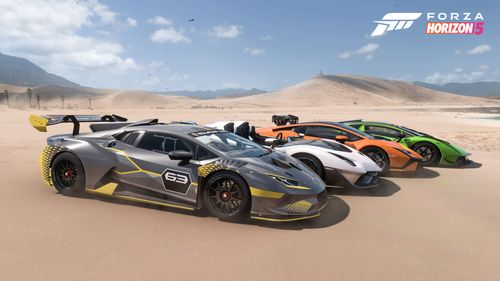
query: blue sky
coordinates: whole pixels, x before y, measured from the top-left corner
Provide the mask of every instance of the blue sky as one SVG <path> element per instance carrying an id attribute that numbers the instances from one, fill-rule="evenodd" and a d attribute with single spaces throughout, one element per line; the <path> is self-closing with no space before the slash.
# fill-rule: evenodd
<path id="1" fill-rule="evenodd" d="M 320 71 L 330 74 L 356 74 L 411 81 L 424 81 L 438 83 L 492 80 L 500 81 L 500 56 L 498 51 L 500 34 L 500 4 L 493 1 L 224 1 L 142 1 L 73 0 L 22 1 L 1 0 L 0 7 L 3 15 L 0 19 L 0 52 L 26 57 L 46 69 L 83 85 L 95 87 L 156 90 L 199 89 L 216 89 L 229 87 L 256 88 L 275 90 L 309 79 Z M 480 12 L 484 18 L 485 32 L 481 35 L 425 35 L 426 12 Z M 409 29 L 389 32 L 377 38 L 369 37 L 376 25 L 373 21 L 380 20 L 388 12 L 420 12 L 425 14 Z"/>

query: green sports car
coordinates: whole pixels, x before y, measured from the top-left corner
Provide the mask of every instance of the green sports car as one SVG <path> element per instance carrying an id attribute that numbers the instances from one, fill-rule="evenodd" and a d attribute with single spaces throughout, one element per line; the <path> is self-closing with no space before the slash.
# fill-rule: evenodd
<path id="1" fill-rule="evenodd" d="M 423 157 L 422 161 L 423 165 L 440 165 L 444 166 L 459 165 L 463 165 L 472 162 L 467 158 L 470 154 L 462 149 L 443 140 L 441 140 L 427 134 L 405 127 L 388 123 L 359 120 L 352 120 L 341 122 L 367 133 L 377 138 L 396 141 L 407 147 L 412 149 Z"/>

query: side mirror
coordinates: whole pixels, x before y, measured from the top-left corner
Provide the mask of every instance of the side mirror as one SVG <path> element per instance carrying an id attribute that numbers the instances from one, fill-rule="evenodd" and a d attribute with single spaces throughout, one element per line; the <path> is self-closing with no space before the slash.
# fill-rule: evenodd
<path id="1" fill-rule="evenodd" d="M 191 152 L 187 151 L 179 150 L 174 150 L 176 151 L 172 151 L 167 154 L 172 160 L 181 160 L 182 162 L 186 162 L 192 159 L 193 158 L 193 154 Z"/>
<path id="2" fill-rule="evenodd" d="M 298 133 L 298 136 L 302 138 L 306 135 L 303 133 Z"/>
<path id="3" fill-rule="evenodd" d="M 343 135 L 337 135 L 336 137 L 335 135 L 335 140 L 338 142 L 343 143 L 350 140 L 349 139 L 347 136 Z"/>

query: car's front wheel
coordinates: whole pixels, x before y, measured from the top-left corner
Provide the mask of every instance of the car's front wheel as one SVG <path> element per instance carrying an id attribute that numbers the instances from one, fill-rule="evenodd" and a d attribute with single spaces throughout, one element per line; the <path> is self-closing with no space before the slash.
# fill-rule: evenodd
<path id="1" fill-rule="evenodd" d="M 439 161 L 440 154 L 438 148 L 434 145 L 430 143 L 426 142 L 422 142 L 415 144 L 411 149 L 423 157 L 422 162 L 423 165 L 436 165 Z"/>
<path id="2" fill-rule="evenodd" d="M 58 191 L 60 193 L 67 196 L 76 196 L 84 193 L 85 189 L 85 174 L 83 166 L 80 160 L 73 154 L 68 152 L 64 152 L 55 157 L 51 169 L 51 176 L 54 186 Z"/>
<path id="3" fill-rule="evenodd" d="M 362 148 L 361 152 L 368 156 L 371 160 L 375 162 L 381 169 L 382 170 L 381 175 L 388 175 L 390 170 L 390 164 L 389 159 L 385 151 L 377 147 L 368 147 L 363 149 Z"/>
<path id="4" fill-rule="evenodd" d="M 224 220 L 234 220 L 248 215 L 248 210 L 250 206 L 250 193 L 247 184 L 237 175 L 231 172 L 220 172 L 211 176 L 205 183 L 203 195 L 204 203 L 210 214 Z"/>

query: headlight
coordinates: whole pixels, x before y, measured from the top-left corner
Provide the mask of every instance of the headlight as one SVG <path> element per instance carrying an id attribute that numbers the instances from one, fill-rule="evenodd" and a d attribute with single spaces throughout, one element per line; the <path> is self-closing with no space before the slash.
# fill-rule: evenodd
<path id="1" fill-rule="evenodd" d="M 394 148 L 397 150 L 401 152 L 406 155 L 411 157 L 411 153 L 409 151 L 402 149 L 398 148 Z"/>
<path id="2" fill-rule="evenodd" d="M 356 166 L 356 164 L 351 160 L 343 156 L 330 152 L 329 153 L 343 160 L 352 166 Z"/>
<path id="3" fill-rule="evenodd" d="M 300 189 L 310 189 L 310 188 L 302 186 L 299 186 L 297 181 L 294 180 L 286 177 L 271 174 L 267 174 L 269 177 L 279 182 L 289 188 Z"/>

